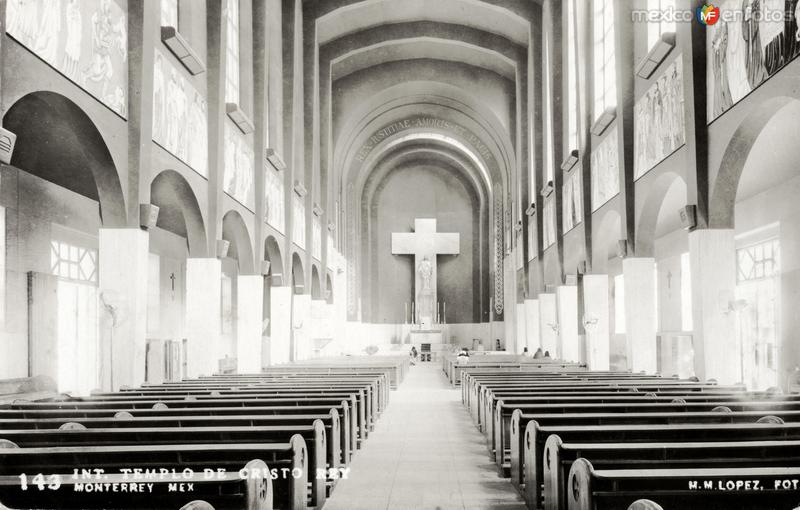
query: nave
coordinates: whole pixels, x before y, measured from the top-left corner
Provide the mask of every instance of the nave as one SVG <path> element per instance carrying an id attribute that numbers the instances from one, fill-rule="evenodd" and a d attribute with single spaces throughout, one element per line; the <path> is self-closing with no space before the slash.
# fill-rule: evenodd
<path id="1" fill-rule="evenodd" d="M 520 496 L 508 482 L 499 476 L 495 465 L 486 455 L 485 440 L 471 424 L 458 392 L 449 383 L 437 363 L 423 363 L 412 367 L 405 382 L 392 396 L 392 402 L 363 449 L 352 464 L 349 478 L 340 482 L 335 493 L 327 503 L 325 510 L 372 509 L 472 509 L 525 510 L 525 506 Z"/>

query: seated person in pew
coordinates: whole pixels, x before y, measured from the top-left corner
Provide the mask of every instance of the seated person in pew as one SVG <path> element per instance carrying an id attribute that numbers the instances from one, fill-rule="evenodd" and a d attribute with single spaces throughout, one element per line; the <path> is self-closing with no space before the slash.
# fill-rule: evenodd
<path id="1" fill-rule="evenodd" d="M 542 350 L 540 346 L 535 352 L 533 356 L 534 359 L 539 359 L 543 358 L 544 355 Z"/>
<path id="2" fill-rule="evenodd" d="M 457 360 L 459 365 L 463 365 L 469 362 L 469 355 L 468 351 L 466 347 L 463 347 L 457 356 Z"/>

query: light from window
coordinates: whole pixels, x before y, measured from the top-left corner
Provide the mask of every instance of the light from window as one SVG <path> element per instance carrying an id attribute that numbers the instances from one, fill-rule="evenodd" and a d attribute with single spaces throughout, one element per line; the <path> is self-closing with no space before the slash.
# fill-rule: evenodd
<path id="1" fill-rule="evenodd" d="M 569 0 L 567 6 L 567 21 L 568 27 L 567 31 L 568 57 L 568 70 L 567 74 L 568 78 L 567 82 L 568 90 L 568 141 L 567 152 L 578 148 L 578 115 L 577 104 L 578 100 L 577 95 L 577 46 L 575 25 L 577 20 L 576 15 L 575 0 Z"/>
<path id="2" fill-rule="evenodd" d="M 226 65 L 225 98 L 226 103 L 239 104 L 240 82 L 239 43 L 240 39 L 239 32 L 239 0 L 226 0 L 226 21 L 227 25 L 226 56 L 227 56 Z"/>
<path id="3" fill-rule="evenodd" d="M 691 274 L 690 256 L 688 252 L 681 254 L 681 317 L 682 331 L 687 332 L 693 331 L 692 303 Z"/>
<path id="4" fill-rule="evenodd" d="M 648 9 L 651 13 L 656 11 L 658 15 L 653 14 L 648 23 L 647 31 L 648 41 L 648 49 L 652 49 L 664 33 L 674 33 L 676 29 L 675 19 L 676 15 L 675 10 L 675 0 L 648 0 Z"/>
<path id="5" fill-rule="evenodd" d="M 619 274 L 614 277 L 614 308 L 615 334 L 626 334 L 625 296 L 624 285 L 624 274 Z"/>
<path id="6" fill-rule="evenodd" d="M 614 27 L 614 12 L 612 0 L 595 0 L 594 7 L 593 29 L 594 33 L 594 51 L 593 55 L 594 67 L 594 117 L 596 121 L 605 110 L 616 106 L 616 83 Z"/>

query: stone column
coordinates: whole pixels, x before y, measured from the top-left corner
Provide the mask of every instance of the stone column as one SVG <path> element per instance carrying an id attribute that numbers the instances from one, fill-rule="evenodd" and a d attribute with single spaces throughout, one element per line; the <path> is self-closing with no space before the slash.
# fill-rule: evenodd
<path id="1" fill-rule="evenodd" d="M 556 297 L 560 342 L 559 358 L 568 361 L 581 361 L 582 357 L 580 341 L 578 331 L 578 299 L 577 286 L 571 285 L 565 285 L 556 287 Z"/>
<path id="2" fill-rule="evenodd" d="M 556 293 L 541 293 L 538 300 L 539 304 L 540 334 L 541 344 L 543 351 L 549 351 L 551 357 L 557 357 L 558 337 L 558 321 L 556 309 Z"/>
<path id="3" fill-rule="evenodd" d="M 187 377 L 196 377 L 200 375 L 210 375 L 218 372 L 218 360 L 222 357 L 221 334 L 221 278 L 222 274 L 221 261 L 215 258 L 188 258 L 187 262 L 186 277 L 186 326 L 187 346 L 186 355 Z"/>
<path id="4" fill-rule="evenodd" d="M 257 373 L 261 372 L 262 342 L 263 280 L 263 275 L 239 275 L 237 287 L 237 348 L 236 352 L 238 373 Z"/>
<path id="5" fill-rule="evenodd" d="M 582 316 L 586 337 L 586 361 L 589 368 L 593 370 L 609 370 L 610 355 L 609 310 L 609 279 L 607 274 L 587 274 L 582 277 L 583 286 L 584 308 Z"/>
<path id="6" fill-rule="evenodd" d="M 702 380 L 713 378 L 724 384 L 741 381 L 740 358 L 741 353 L 736 342 L 736 314 L 733 310 L 736 282 L 736 261 L 734 229 L 704 229 L 689 232 L 689 244 L 692 287 L 692 308 L 694 332 L 695 370 L 697 376 Z"/>
<path id="7" fill-rule="evenodd" d="M 516 340 L 515 344 L 516 348 L 516 353 L 522 353 L 524 348 L 527 347 L 527 327 L 524 303 L 516 303 Z"/>
<path id="8" fill-rule="evenodd" d="M 147 310 L 147 295 L 149 236 L 147 232 L 137 229 L 101 229 L 99 231 L 99 310 L 101 329 L 100 337 L 110 360 L 111 372 L 103 383 L 115 391 L 122 386 L 138 386 L 145 380 L 145 370 Z"/>
<path id="9" fill-rule="evenodd" d="M 624 295 L 626 337 L 628 367 L 634 371 L 644 371 L 654 374 L 657 370 L 657 362 L 655 292 L 655 262 L 653 258 L 645 257 L 627 257 L 623 261 Z"/>
<path id="10" fill-rule="evenodd" d="M 526 344 L 530 352 L 533 353 L 541 346 L 541 338 L 539 314 L 539 303 L 538 299 L 529 299 L 524 301 L 524 308 L 526 327 Z"/>
<path id="11" fill-rule="evenodd" d="M 310 358 L 312 349 L 311 344 L 312 317 L 311 316 L 311 296 L 308 294 L 294 294 L 292 300 L 292 352 L 293 360 L 305 360 Z"/>
<path id="12" fill-rule="evenodd" d="M 270 363 L 274 365 L 288 363 L 290 360 L 291 330 L 292 296 L 292 291 L 291 287 L 285 286 L 271 287 L 270 306 L 271 327 L 270 342 Z"/>

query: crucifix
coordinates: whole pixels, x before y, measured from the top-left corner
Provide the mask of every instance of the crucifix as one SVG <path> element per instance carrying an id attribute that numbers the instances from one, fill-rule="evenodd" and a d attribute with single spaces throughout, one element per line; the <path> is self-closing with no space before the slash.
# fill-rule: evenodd
<path id="1" fill-rule="evenodd" d="M 175 291 L 175 283 L 176 277 L 174 272 L 170 274 L 169 278 L 171 281 L 171 290 L 174 291 Z"/>
<path id="2" fill-rule="evenodd" d="M 414 233 L 392 233 L 392 255 L 414 255 L 415 285 L 415 302 L 422 329 L 428 329 L 436 316 L 437 291 L 436 286 L 437 255 L 459 255 L 460 233 L 440 233 L 436 232 L 437 219 L 415 218 Z"/>

